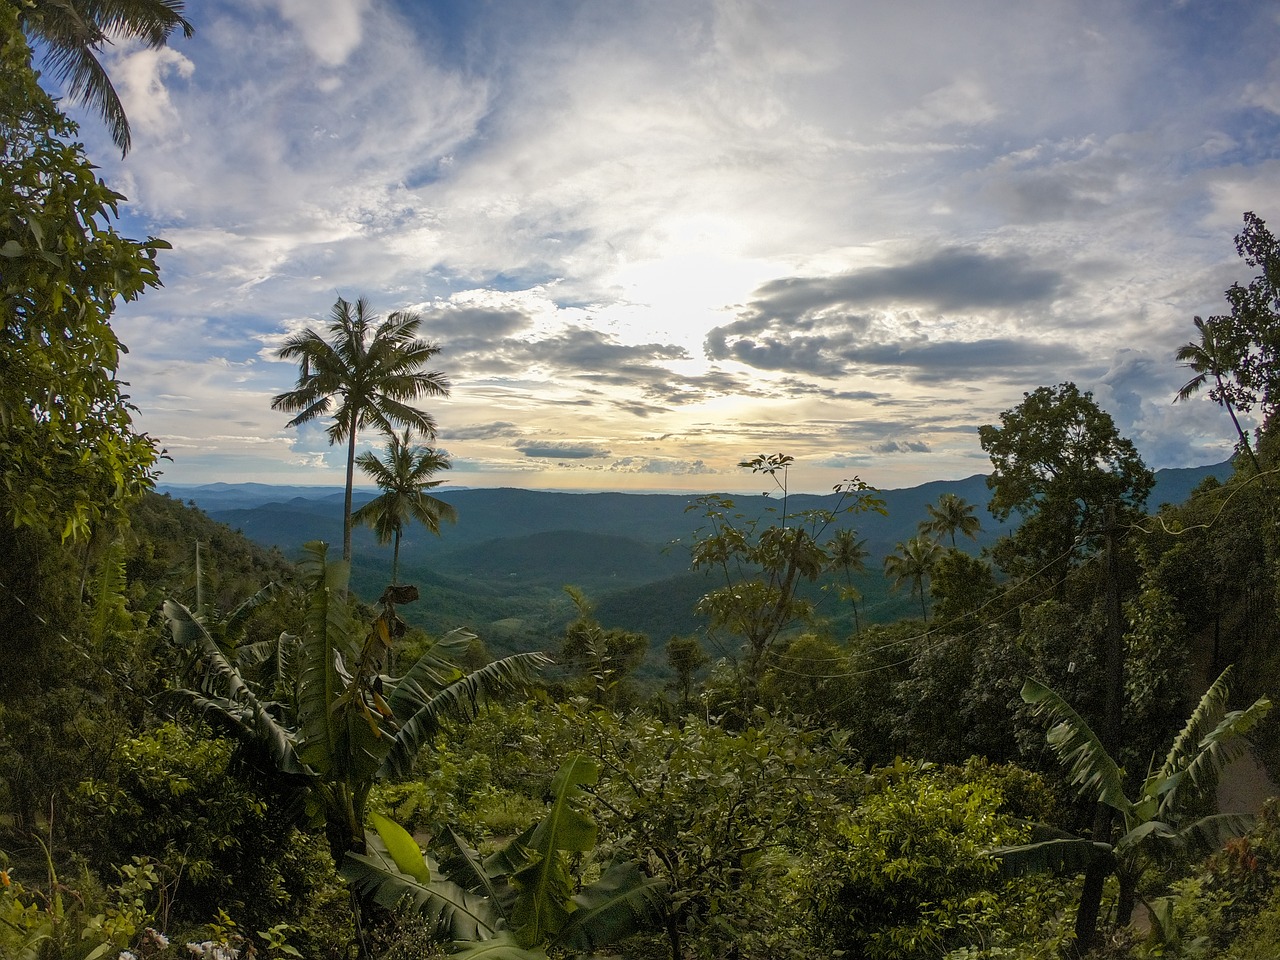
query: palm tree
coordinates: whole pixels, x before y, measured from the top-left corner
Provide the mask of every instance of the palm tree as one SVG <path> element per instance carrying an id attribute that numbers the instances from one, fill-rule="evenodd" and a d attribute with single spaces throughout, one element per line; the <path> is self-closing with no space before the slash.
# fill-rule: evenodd
<path id="1" fill-rule="evenodd" d="M 981 528 L 981 521 L 972 513 L 976 507 L 955 494 L 949 492 L 941 495 L 936 506 L 932 504 L 926 506 L 929 518 L 918 525 L 921 534 L 934 535 L 940 538 L 949 535 L 952 547 L 956 549 L 956 532 L 975 540 Z"/>
<path id="2" fill-rule="evenodd" d="M 1231 348 L 1221 330 L 1223 322 L 1231 319 L 1226 317 L 1213 317 L 1207 322 L 1197 315 L 1192 320 L 1200 335 L 1199 342 L 1189 342 L 1178 349 L 1176 359 L 1196 373 L 1176 394 L 1175 402 L 1189 399 L 1207 383 L 1210 376 L 1216 384 L 1210 391 L 1210 397 L 1226 409 L 1236 430 L 1240 446 L 1246 452 L 1258 473 L 1262 472 L 1247 436 L 1238 419 L 1233 398 L 1240 399 L 1238 386 L 1226 382 L 1225 378 L 1230 375 L 1232 365 Z"/>
<path id="3" fill-rule="evenodd" d="M 380 321 L 369 313 L 367 301 L 362 297 L 353 305 L 340 297 L 334 306 L 328 326 L 328 340 L 311 328 L 290 337 L 278 353 L 281 359 L 300 359 L 301 371 L 295 388 L 272 399 L 272 408 L 297 413 L 287 426 L 294 427 L 328 415 L 338 400 L 327 432 L 330 444 L 345 440 L 348 445 L 344 513 L 343 560 L 351 560 L 352 494 L 358 429 L 371 424 L 391 434 L 395 425 L 411 427 L 432 438 L 435 434 L 436 424 L 430 415 L 408 404 L 421 396 L 448 396 L 449 384 L 443 373 L 422 371 L 422 366 L 440 351 L 438 346 L 417 337 L 421 316 L 415 312 L 397 311 Z"/>
<path id="4" fill-rule="evenodd" d="M 930 576 L 942 553 L 941 546 L 924 536 L 918 536 L 897 545 L 897 552 L 886 557 L 884 564 L 886 575 L 892 579 L 894 589 L 898 589 L 905 583 L 910 583 L 912 595 L 919 595 L 922 607 L 922 615 L 927 623 L 927 612 L 924 580 Z"/>
<path id="5" fill-rule="evenodd" d="M 852 582 L 852 573 L 866 573 L 865 560 L 869 555 L 865 539 L 858 539 L 855 529 L 843 528 L 838 530 L 826 546 L 831 566 L 843 570 L 846 583 L 840 592 L 843 599 L 847 599 L 851 602 L 855 618 L 855 633 L 860 636 L 860 621 L 857 604 L 860 594 Z"/>
<path id="6" fill-rule="evenodd" d="M 353 523 L 372 527 L 380 544 L 394 543 L 391 583 L 394 587 L 398 581 L 398 559 L 402 533 L 407 523 L 417 520 L 431 532 L 439 536 L 441 520 L 457 523 L 457 512 L 454 506 L 425 492 L 444 481 L 430 479 L 435 472 L 451 468 L 448 456 L 434 449 L 413 445 L 411 432 L 407 427 L 402 436 L 394 432 L 388 434 L 387 459 L 381 460 L 371 451 L 356 457 L 356 465 L 377 484 L 383 493 L 356 511 L 351 519 Z"/>
<path id="7" fill-rule="evenodd" d="M 139 40 L 151 48 L 163 47 L 176 29 L 181 29 L 185 38 L 193 35 L 193 27 L 183 16 L 183 0 L 32 0 L 18 6 L 24 32 L 44 45 L 44 58 L 57 82 L 65 84 L 68 96 L 93 108 L 108 126 L 114 143 L 127 155 L 131 144 L 130 126 L 119 98 L 97 55 L 115 38 Z"/>

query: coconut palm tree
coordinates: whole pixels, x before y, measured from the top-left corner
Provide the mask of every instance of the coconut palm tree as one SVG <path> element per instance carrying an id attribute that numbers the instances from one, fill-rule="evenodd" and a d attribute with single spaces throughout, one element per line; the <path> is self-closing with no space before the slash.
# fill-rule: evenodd
<path id="1" fill-rule="evenodd" d="M 926 506 L 929 518 L 918 525 L 921 534 L 939 537 L 949 536 L 952 548 L 956 548 L 956 532 L 975 540 L 981 528 L 981 521 L 972 513 L 976 507 L 955 494 L 949 492 L 941 495 L 936 506 L 932 504 Z"/>
<path id="2" fill-rule="evenodd" d="M 44 59 L 56 80 L 65 85 L 70 98 L 84 103 L 97 112 L 109 128 L 113 140 L 125 155 L 131 146 L 130 128 L 121 101 L 97 56 L 114 39 L 138 40 L 152 48 L 164 47 L 173 31 L 180 29 L 186 38 L 192 35 L 193 27 L 183 16 L 183 0 L 31 0 L 17 5 L 24 32 L 44 46 Z"/>
<path id="3" fill-rule="evenodd" d="M 1237 416 L 1236 407 L 1241 398 L 1239 386 L 1227 381 L 1232 367 L 1231 348 L 1222 330 L 1223 323 L 1231 319 L 1226 317 L 1213 317 L 1207 322 L 1197 315 L 1192 320 L 1200 335 L 1199 341 L 1188 342 L 1177 350 L 1176 359 L 1195 372 L 1195 376 L 1182 386 L 1175 397 L 1175 402 L 1188 399 L 1199 391 L 1212 376 L 1215 385 L 1209 392 L 1210 397 L 1227 410 L 1239 439 L 1239 445 L 1249 457 L 1256 471 L 1261 473 L 1260 466 Z"/>
<path id="4" fill-rule="evenodd" d="M 406 428 L 403 435 L 389 432 L 386 460 L 381 460 L 371 451 L 356 457 L 356 464 L 384 492 L 354 513 L 351 522 L 372 527 L 380 544 L 394 543 L 391 586 L 398 584 L 398 557 L 403 530 L 410 521 L 420 522 L 433 534 L 440 535 L 440 521 L 457 522 L 457 512 L 454 506 L 425 492 L 444 481 L 430 478 L 438 471 L 450 469 L 451 465 L 447 455 L 431 448 L 413 445 L 411 429 Z"/>
<path id="5" fill-rule="evenodd" d="M 391 434 L 396 426 L 412 427 L 428 437 L 435 437 L 436 422 L 429 414 L 409 404 L 421 396 L 448 396 L 449 382 L 443 373 L 421 369 L 439 350 L 438 346 L 417 337 L 422 318 L 415 312 L 395 311 L 384 320 L 370 314 L 367 302 L 363 297 L 353 305 L 340 297 L 335 304 L 327 327 L 328 339 L 310 328 L 288 338 L 279 352 L 280 359 L 299 359 L 301 368 L 295 389 L 273 397 L 272 408 L 297 413 L 286 425 L 292 427 L 332 414 L 332 422 L 327 429 L 330 445 L 345 440 L 347 447 L 343 549 L 343 560 L 351 560 L 352 493 L 357 435 L 361 428 L 371 424 Z"/>
<path id="6" fill-rule="evenodd" d="M 942 549 L 938 544 L 924 536 L 918 536 L 897 545 L 897 551 L 884 559 L 885 574 L 893 581 L 893 588 L 898 589 L 905 583 L 910 583 L 912 595 L 919 595 L 922 607 L 922 616 L 927 623 L 926 595 L 924 582 L 931 574 L 942 554 Z"/>
<path id="7" fill-rule="evenodd" d="M 847 599 L 851 602 L 855 618 L 855 633 L 860 636 L 860 622 L 857 601 L 862 597 L 852 581 L 852 573 L 866 573 L 865 560 L 869 555 L 865 539 L 858 539 L 855 529 L 844 528 L 837 530 L 827 545 L 827 552 L 831 566 L 844 571 L 845 585 L 840 591 L 841 599 Z"/>

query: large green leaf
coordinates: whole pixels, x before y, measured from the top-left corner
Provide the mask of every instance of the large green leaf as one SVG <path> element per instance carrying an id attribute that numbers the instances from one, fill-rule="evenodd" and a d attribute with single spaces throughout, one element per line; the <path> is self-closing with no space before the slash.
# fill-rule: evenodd
<path id="1" fill-rule="evenodd" d="M 1059 759 L 1069 770 L 1072 783 L 1079 785 L 1081 794 L 1105 804 L 1120 812 L 1128 819 L 1131 805 L 1123 791 L 1123 774 L 1088 725 L 1061 696 L 1048 687 L 1032 679 L 1027 679 L 1021 691 L 1022 700 L 1033 706 L 1037 715 L 1046 714 L 1056 723 L 1047 734 L 1048 743 Z"/>
<path id="2" fill-rule="evenodd" d="M 602 946 L 617 942 L 636 933 L 659 926 L 667 905 L 667 884 L 661 879 L 646 876 L 636 863 L 627 862 L 613 865 L 600 878 L 572 898 L 577 907 L 555 941 L 556 946 L 575 951 L 594 951 Z"/>
<path id="3" fill-rule="evenodd" d="M 1076 837 L 1056 837 L 1048 840 L 1024 844 L 999 847 L 989 850 L 987 855 L 1000 860 L 1002 872 L 1007 876 L 1015 877 L 1031 873 L 1051 871 L 1081 872 L 1097 860 L 1112 858 L 1112 849 L 1109 844 Z"/>
<path id="4" fill-rule="evenodd" d="M 503 931 L 494 938 L 477 943 L 457 944 L 462 948 L 449 956 L 452 960 L 547 960 L 547 954 L 544 948 L 523 948 L 509 931 Z"/>
<path id="5" fill-rule="evenodd" d="M 507 919 L 503 895 L 505 891 L 500 891 L 494 882 L 497 876 L 503 876 L 510 872 L 496 873 L 489 870 L 477 851 L 469 846 L 452 828 L 446 828 L 444 837 L 448 840 L 453 856 L 445 855 L 441 857 L 441 865 L 450 872 L 455 879 L 460 879 L 463 871 L 475 881 L 469 885 L 471 889 L 486 896 L 495 910 L 501 914 L 503 921 Z"/>
<path id="6" fill-rule="evenodd" d="M 1185 769 L 1199 751 L 1202 740 L 1218 723 L 1226 712 L 1229 696 L 1229 677 L 1231 670 L 1229 666 L 1219 676 L 1203 695 L 1194 711 L 1174 740 L 1160 770 L 1160 776 L 1166 781 Z"/>
<path id="7" fill-rule="evenodd" d="M 420 750 L 439 729 L 441 721 L 448 717 L 472 718 L 484 698 L 531 684 L 536 678 L 538 670 L 550 660 L 539 652 L 513 655 L 491 663 L 450 683 L 443 689 L 423 700 L 409 719 L 405 720 L 391 743 L 378 775 L 388 777 L 404 777 L 411 773 Z"/>
<path id="8" fill-rule="evenodd" d="M 400 870 L 390 852 L 377 833 L 369 831 L 366 835 L 367 854 L 347 853 L 340 872 L 359 895 L 369 898 L 389 910 L 393 910 L 407 897 L 415 909 L 426 918 L 441 935 L 453 940 L 468 941 L 488 940 L 498 933 L 498 920 L 488 901 L 465 890 L 451 881 L 437 879 L 425 883 Z"/>
<path id="9" fill-rule="evenodd" d="M 591 760 L 576 754 L 562 765 L 552 782 L 552 803 L 546 817 L 536 825 L 528 841 L 531 863 L 511 878 L 520 891 L 511 914 L 518 939 L 525 945 L 544 943 L 554 938 L 566 924 L 575 905 L 570 900 L 572 881 L 560 852 L 589 852 L 596 844 L 597 830 L 595 823 L 575 808 L 574 801 L 582 795 L 582 786 L 593 784 L 598 780 L 599 769 Z"/>
<path id="10" fill-rule="evenodd" d="M 205 710 L 213 709 L 244 730 L 255 743 L 265 751 L 279 770 L 287 774 L 307 773 L 299 757 L 293 734 L 273 717 L 244 680 L 236 666 L 229 660 L 201 622 L 181 603 L 169 600 L 163 604 L 163 611 L 177 645 L 191 652 L 206 666 L 207 678 L 203 696 L 196 692 L 186 692 Z M 219 687 L 225 687 L 225 695 L 220 695 Z"/>
<path id="11" fill-rule="evenodd" d="M 358 659 L 364 634 L 346 594 L 350 566 L 346 562 L 326 560 L 327 545 L 319 541 L 306 544 L 304 560 L 299 565 L 310 586 L 306 633 L 301 648 L 302 666 L 298 689 L 299 756 L 321 777 L 358 785 L 371 779 L 381 764 L 389 743 L 370 713 L 358 683 L 346 672 L 345 661 Z"/>
<path id="12" fill-rule="evenodd" d="M 1220 718 L 1212 729 L 1201 738 L 1194 754 L 1182 757 L 1183 766 L 1171 777 L 1172 787 L 1165 794 L 1161 803 L 1161 815 L 1166 815 L 1180 804 L 1186 805 L 1179 794 L 1183 783 L 1192 785 L 1198 794 L 1206 794 L 1215 787 L 1222 769 L 1245 750 L 1248 744 L 1245 738 L 1269 713 L 1272 703 L 1265 698 L 1260 698 L 1244 710 L 1233 711 Z"/>
<path id="13" fill-rule="evenodd" d="M 369 816 L 378 834 L 398 869 L 423 884 L 431 883 L 431 875 L 421 851 L 410 833 L 398 824 L 376 812 L 370 812 Z"/>
<path id="14" fill-rule="evenodd" d="M 475 634 L 462 628 L 458 628 L 431 642 L 415 663 L 400 677 L 388 683 L 387 701 L 398 719 L 402 721 L 409 719 L 443 689 L 464 675 L 457 663 L 475 639 Z"/>

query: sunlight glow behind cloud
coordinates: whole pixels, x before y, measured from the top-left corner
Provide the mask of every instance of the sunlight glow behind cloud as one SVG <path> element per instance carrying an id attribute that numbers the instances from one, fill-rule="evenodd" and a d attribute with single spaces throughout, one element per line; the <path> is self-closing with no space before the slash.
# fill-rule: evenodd
<path id="1" fill-rule="evenodd" d="M 516 3 L 212 0 L 193 13 L 197 36 L 160 52 L 113 48 L 107 61 L 134 124 L 135 150 L 122 162 L 93 118 L 81 130 L 107 182 L 127 193 L 125 233 L 163 236 L 175 246 L 160 262 L 165 285 L 117 314 L 139 425 L 174 449 L 169 480 L 340 480 L 342 455 L 318 432 L 288 432 L 268 402 L 297 378 L 273 353 L 288 332 L 323 322 L 337 296 L 368 296 L 376 310 L 418 309 L 455 389 L 432 407 L 464 482 L 535 486 L 717 489 L 751 487 L 735 463 L 759 451 L 795 454 L 800 485 L 824 491 L 851 465 L 874 484 L 895 486 L 986 471 L 975 431 L 1037 386 L 1073 379 L 1096 395 L 1153 466 L 1182 466 L 1225 458 L 1232 439 L 1224 415 L 1205 399 L 1171 406 L 1183 376 L 1172 354 L 1191 334 L 1190 317 L 1222 311 L 1222 289 L 1245 274 L 1230 245 L 1244 209 L 1280 219 L 1280 25 L 1264 3 L 1091 5 L 1052 0 L 917 3 L 856 9 L 836 0 Z"/>

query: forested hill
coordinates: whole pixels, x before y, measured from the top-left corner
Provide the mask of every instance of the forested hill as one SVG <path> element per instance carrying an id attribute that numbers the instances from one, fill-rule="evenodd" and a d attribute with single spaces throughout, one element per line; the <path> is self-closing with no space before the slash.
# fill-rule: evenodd
<path id="1" fill-rule="evenodd" d="M 443 489 L 438 495 L 458 509 L 459 521 L 435 537 L 416 525 L 408 528 L 401 549 L 402 579 L 419 584 L 425 598 L 411 616 L 427 629 L 442 630 L 465 624 L 479 631 L 500 650 L 542 644 L 573 615 L 562 586 L 580 585 L 597 604 L 602 623 L 645 632 L 658 641 L 698 628 L 692 605 L 708 588 L 705 574 L 689 572 L 687 545 L 704 520 L 691 494 L 566 493 L 499 488 L 495 489 Z M 257 543 L 295 555 L 302 544 L 314 538 L 340 544 L 343 495 L 340 488 L 215 483 L 202 486 L 162 485 L 161 491 L 196 504 L 216 520 L 238 530 Z M 975 506 L 983 525 L 975 540 L 960 540 L 961 547 L 975 553 L 1007 531 L 984 510 L 990 495 L 983 475 L 881 492 L 888 512 L 841 516 L 838 526 L 852 526 L 867 543 L 869 573 L 859 578 L 867 615 L 874 622 L 888 622 L 910 613 L 910 596 L 890 591 L 879 571 L 882 559 L 912 535 L 942 493 L 952 493 Z M 353 584 L 363 595 L 376 595 L 386 583 L 392 549 L 377 545 L 369 529 L 355 530 Z M 1228 477 L 1229 463 L 1197 468 L 1159 471 L 1150 504 L 1181 503 L 1206 476 Z M 777 497 L 734 496 L 735 509 L 750 517 L 782 506 Z M 792 495 L 787 505 L 788 513 L 835 506 L 835 496 Z M 356 493 L 357 505 L 375 496 L 370 489 Z M 837 621 L 848 613 L 832 610 Z"/>

